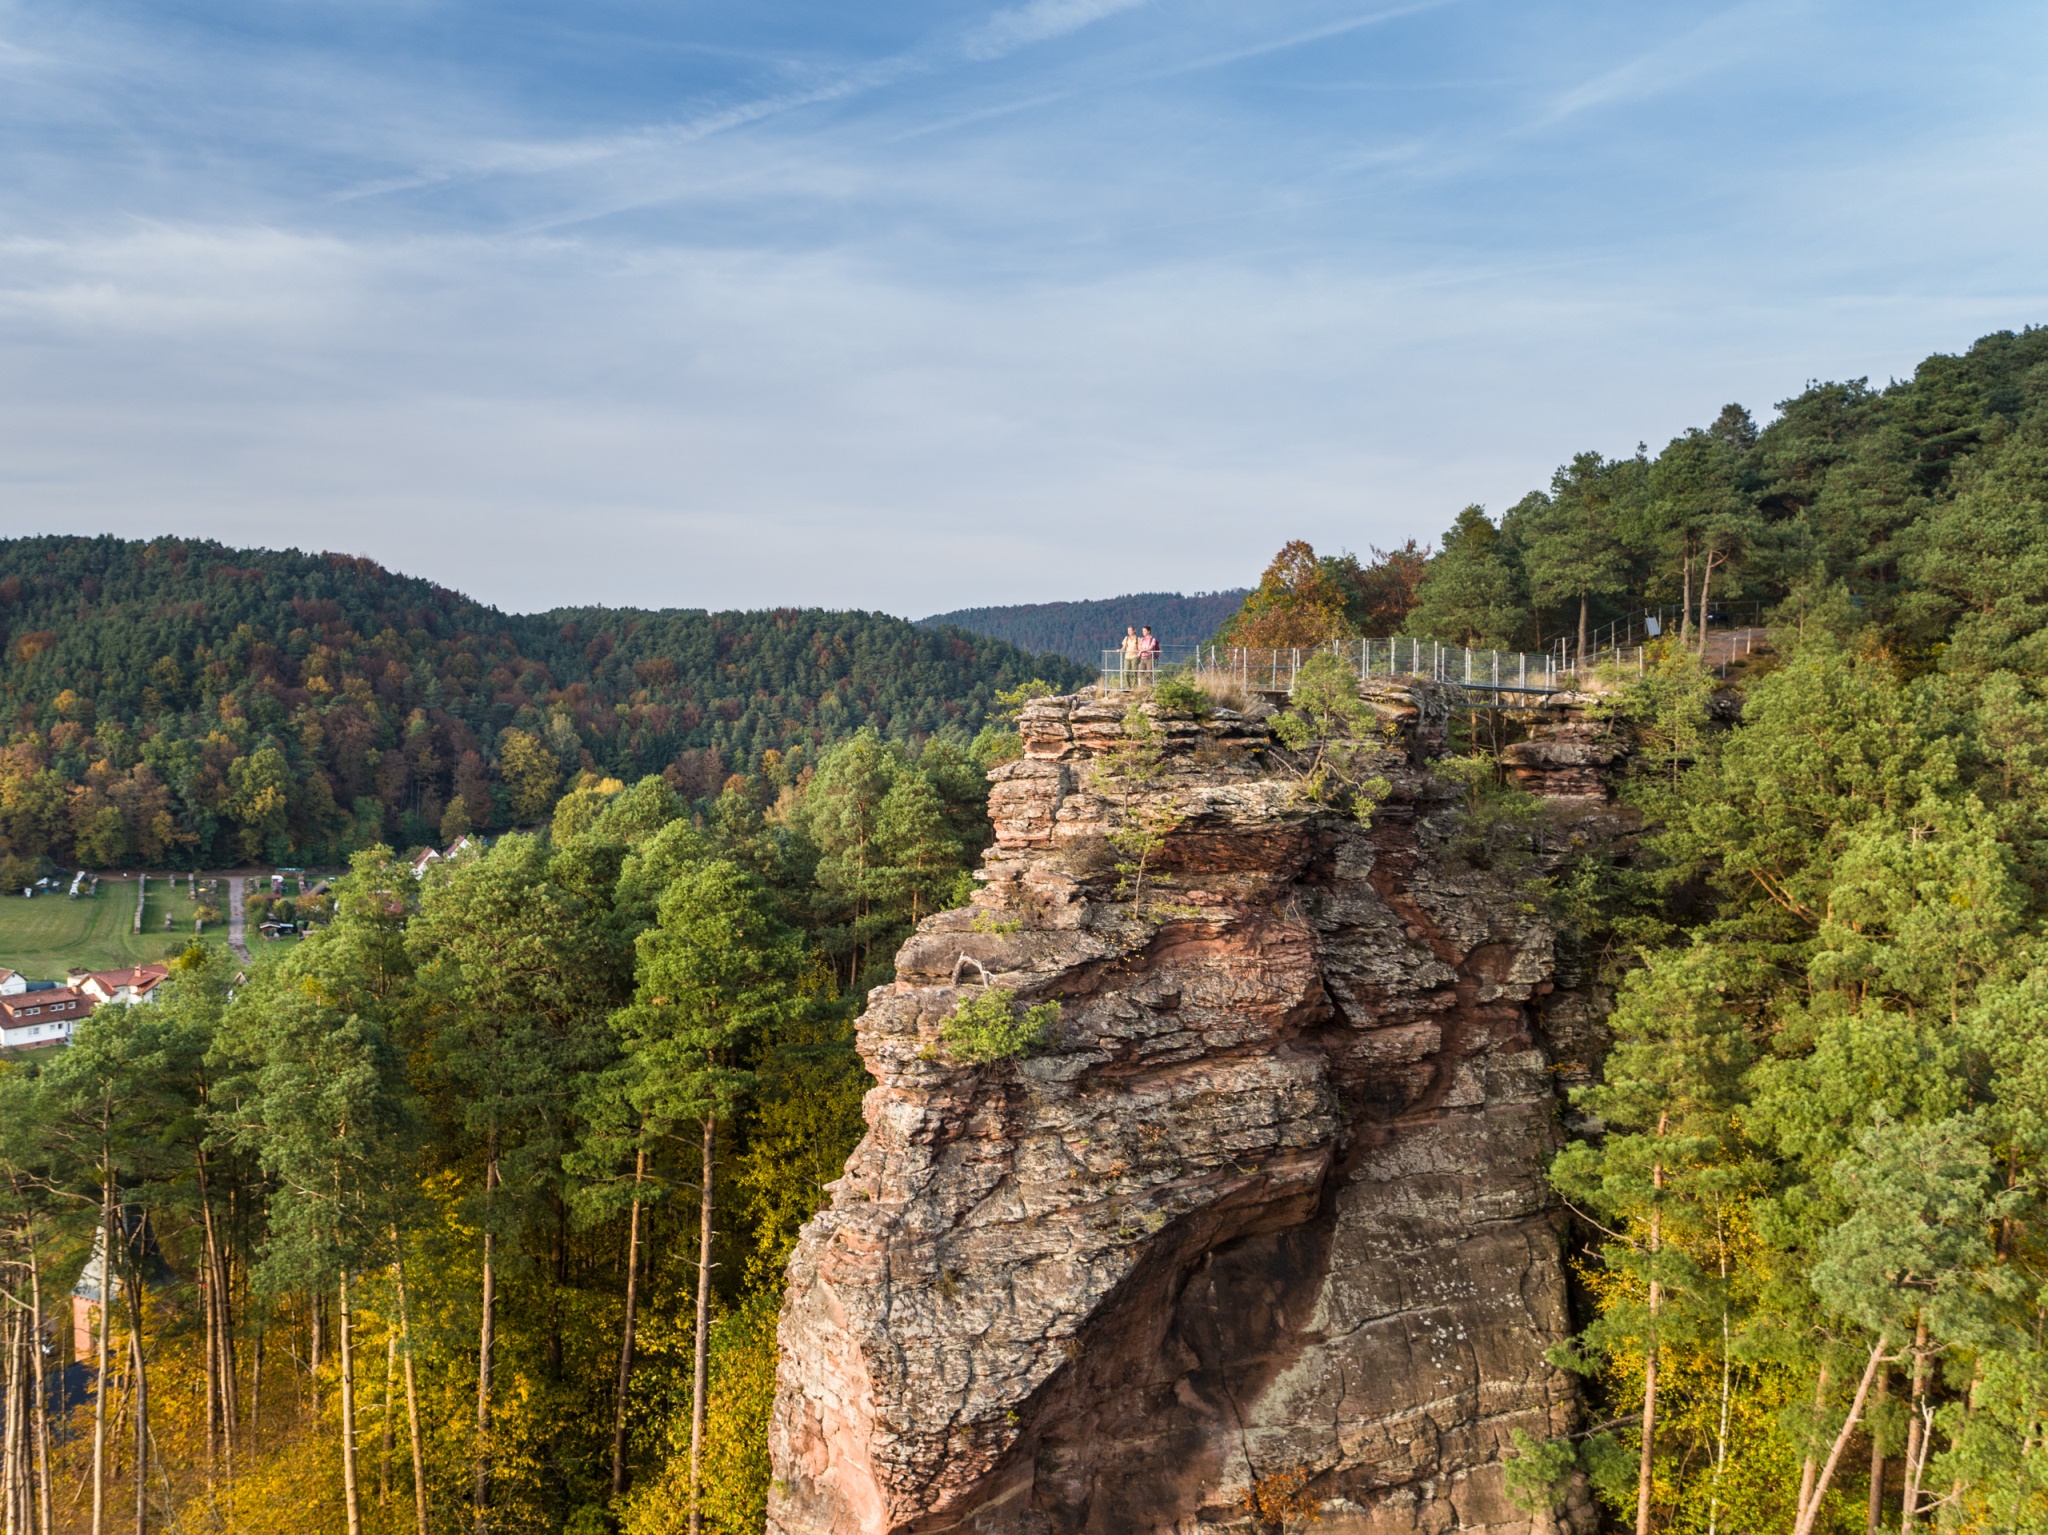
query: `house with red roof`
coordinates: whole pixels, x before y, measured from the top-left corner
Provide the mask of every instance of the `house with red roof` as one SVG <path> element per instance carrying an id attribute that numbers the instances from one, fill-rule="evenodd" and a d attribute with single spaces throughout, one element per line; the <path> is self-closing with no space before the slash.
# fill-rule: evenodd
<path id="1" fill-rule="evenodd" d="M 152 1000 L 154 991 L 170 974 L 169 966 L 159 963 L 150 963 L 127 969 L 96 972 L 75 969 L 67 973 L 67 986 L 75 988 L 95 999 L 99 1003 L 144 1003 Z"/>
<path id="2" fill-rule="evenodd" d="M 29 990 L 9 995 L 0 995 L 0 1044 L 8 1048 L 32 1048 L 67 1043 L 76 1025 L 90 1015 L 100 1003 L 98 998 L 74 986 Z"/>

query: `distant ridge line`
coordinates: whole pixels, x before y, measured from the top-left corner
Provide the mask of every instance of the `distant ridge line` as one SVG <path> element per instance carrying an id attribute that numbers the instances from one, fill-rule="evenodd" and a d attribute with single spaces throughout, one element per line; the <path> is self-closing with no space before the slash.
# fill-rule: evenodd
<path id="1" fill-rule="evenodd" d="M 1119 643 L 1127 626 L 1149 625 L 1164 644 L 1190 645 L 1209 641 L 1226 620 L 1238 611 L 1250 588 L 1237 588 L 1210 592 L 1143 592 L 1103 599 L 967 608 L 913 620 L 920 628 L 954 627 L 1036 652 L 1058 654 L 1085 665 L 1098 665 L 1101 651 Z"/>

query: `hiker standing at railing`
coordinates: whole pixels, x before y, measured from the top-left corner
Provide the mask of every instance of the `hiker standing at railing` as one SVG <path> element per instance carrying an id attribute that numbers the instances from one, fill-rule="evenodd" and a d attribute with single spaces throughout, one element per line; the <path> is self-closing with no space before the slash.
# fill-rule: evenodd
<path id="1" fill-rule="evenodd" d="M 1142 664 L 1143 644 L 1135 626 L 1127 626 L 1126 635 L 1122 643 L 1119 685 L 1126 688 L 1134 685 L 1134 680 Z"/>
<path id="2" fill-rule="evenodd" d="M 1148 686 L 1153 679 L 1161 649 L 1160 642 L 1148 625 L 1144 626 L 1139 640 L 1140 648 L 1139 655 L 1142 678 Z"/>

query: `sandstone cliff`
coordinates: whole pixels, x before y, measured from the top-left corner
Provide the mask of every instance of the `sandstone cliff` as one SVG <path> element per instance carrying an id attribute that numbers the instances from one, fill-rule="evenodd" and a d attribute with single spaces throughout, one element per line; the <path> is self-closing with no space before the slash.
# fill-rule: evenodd
<path id="1" fill-rule="evenodd" d="M 1545 1438 L 1575 1422 L 1574 1388 L 1542 1355 L 1569 1332 L 1560 1216 L 1542 1175 L 1558 1134 L 1549 1019 L 1586 1032 L 1598 1006 L 1553 990 L 1553 933 L 1513 874 L 1461 859 L 1453 791 L 1392 751 L 1379 766 L 1393 787 L 1369 825 L 1305 804 L 1253 720 L 1159 718 L 1167 756 L 1146 775 L 1110 774 L 1124 706 L 1081 697 L 1036 703 L 1020 721 L 1027 755 L 997 771 L 991 806 L 998 836 L 975 907 L 930 918 L 899 955 L 898 982 L 871 995 L 858 1040 L 872 1073 L 867 1134 L 794 1256 L 783 1318 L 769 1528 L 774 1533 L 1251 1531 L 1312 1510 L 1330 1533 L 1530 1529 L 1503 1494 L 1498 1463 L 1515 1427 Z M 1063 1012 L 1040 1054 L 979 1068 L 956 1063 L 939 1041 L 941 1025 L 985 980 Z M 1105 833 L 1137 823 L 1166 832 L 1147 869 L 1169 879 L 1137 893 Z"/>

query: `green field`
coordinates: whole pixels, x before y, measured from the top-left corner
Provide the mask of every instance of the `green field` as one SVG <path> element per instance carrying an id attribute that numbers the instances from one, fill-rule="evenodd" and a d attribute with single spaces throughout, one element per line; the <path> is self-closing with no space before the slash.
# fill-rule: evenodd
<path id="1" fill-rule="evenodd" d="M 186 880 L 153 877 L 149 880 L 142 933 L 133 932 L 137 881 L 114 876 L 101 878 L 97 897 L 69 899 L 63 890 L 40 892 L 30 900 L 15 892 L 0 893 L 0 964 L 33 980 L 62 980 L 69 968 L 116 969 L 181 952 L 192 939 L 194 902 L 186 896 Z M 225 945 L 227 932 L 225 883 L 216 903 L 223 912 L 223 921 L 208 926 L 205 938 Z M 166 913 L 174 920 L 171 931 L 164 928 Z"/>

